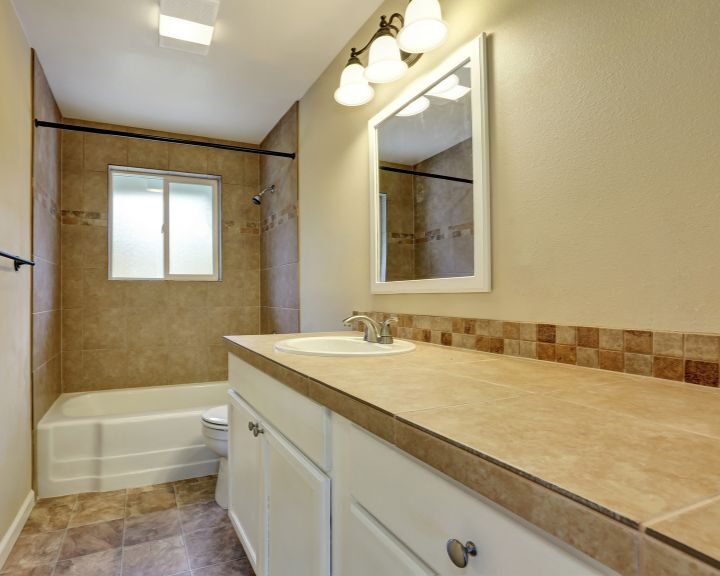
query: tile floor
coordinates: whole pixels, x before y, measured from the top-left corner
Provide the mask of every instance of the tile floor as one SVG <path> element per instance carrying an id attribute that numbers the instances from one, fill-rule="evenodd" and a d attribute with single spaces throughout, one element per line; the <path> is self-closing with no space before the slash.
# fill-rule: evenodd
<path id="1" fill-rule="evenodd" d="M 3 576 L 255 576 L 225 512 L 214 501 L 215 477 L 205 477 L 160 485 L 101 493 L 89 493 L 42 500 L 38 501 L 7 561 L 0 571 Z"/>

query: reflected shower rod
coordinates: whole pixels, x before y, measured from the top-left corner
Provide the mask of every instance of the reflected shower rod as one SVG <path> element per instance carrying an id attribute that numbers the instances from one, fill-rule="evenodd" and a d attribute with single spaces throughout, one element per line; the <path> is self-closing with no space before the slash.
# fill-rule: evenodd
<path id="1" fill-rule="evenodd" d="M 398 168 L 390 166 L 380 166 L 380 170 L 404 174 L 438 179 L 473 184 L 473 180 L 459 177 L 449 176 L 418 171 L 407 169 Z"/>
<path id="2" fill-rule="evenodd" d="M 63 130 L 89 133 L 121 137 L 162 142 L 166 143 L 179 144 L 226 150 L 231 151 L 295 159 L 297 154 L 293 153 L 268 150 L 257 148 L 184 139 L 131 132 L 85 126 L 71 124 L 51 122 L 35 119 L 35 126 Z"/>

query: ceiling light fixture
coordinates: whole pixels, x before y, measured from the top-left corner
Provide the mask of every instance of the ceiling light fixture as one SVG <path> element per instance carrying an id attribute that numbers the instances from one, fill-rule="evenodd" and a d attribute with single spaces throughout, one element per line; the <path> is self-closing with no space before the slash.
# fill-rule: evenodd
<path id="1" fill-rule="evenodd" d="M 430 105 L 430 101 L 426 97 L 422 96 L 413 101 L 400 111 L 396 113 L 396 116 L 401 117 L 407 117 L 416 115 L 421 113 L 428 109 Z"/>
<path id="2" fill-rule="evenodd" d="M 160 0 L 159 34 L 161 47 L 179 50 L 205 55 L 209 53 L 209 47 L 213 40 L 214 28 L 219 6 L 219 0 Z"/>
<path id="3" fill-rule="evenodd" d="M 440 45 L 447 35 L 447 26 L 442 20 L 439 0 L 411 0 L 404 15 L 395 12 L 389 17 L 381 16 L 379 28 L 361 49 L 352 48 L 350 58 L 341 76 L 340 84 L 334 95 L 336 102 L 348 106 L 358 106 L 368 102 L 374 97 L 374 91 L 368 83 L 387 83 L 401 78 L 406 72 L 408 68 L 416 63 L 423 53 Z M 363 67 L 359 57 L 369 50 L 367 67 Z M 364 83 L 359 79 L 362 72 Z M 404 34 L 409 25 L 409 30 Z"/>

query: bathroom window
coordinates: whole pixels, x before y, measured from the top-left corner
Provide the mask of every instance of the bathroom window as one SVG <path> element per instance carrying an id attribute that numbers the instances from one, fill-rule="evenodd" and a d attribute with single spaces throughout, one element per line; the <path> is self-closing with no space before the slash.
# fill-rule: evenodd
<path id="1" fill-rule="evenodd" d="M 220 181 L 218 177 L 158 171 L 144 171 L 127 168 L 110 167 L 110 180 L 109 217 L 109 277 L 115 279 L 218 280 L 220 276 L 219 264 L 220 242 L 219 212 L 220 208 Z"/>

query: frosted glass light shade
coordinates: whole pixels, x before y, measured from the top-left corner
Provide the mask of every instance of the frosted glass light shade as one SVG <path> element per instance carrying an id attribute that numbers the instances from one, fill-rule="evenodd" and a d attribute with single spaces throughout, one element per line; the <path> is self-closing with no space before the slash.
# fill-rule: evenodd
<path id="1" fill-rule="evenodd" d="M 398 42 L 401 49 L 409 53 L 424 53 L 437 47 L 445 41 L 449 29 L 443 20 L 439 0 L 412 0 L 406 10 L 404 18 L 405 22 L 398 35 Z"/>
<path id="2" fill-rule="evenodd" d="M 365 77 L 369 82 L 376 83 L 384 83 L 391 82 L 398 79 L 404 75 L 408 67 L 406 63 L 402 60 L 399 46 L 395 38 L 388 34 L 379 37 L 374 40 L 370 47 L 369 60 L 368 66 L 365 70 Z"/>
<path id="3" fill-rule="evenodd" d="M 362 105 L 370 101 L 374 96 L 374 89 L 369 85 L 367 80 L 364 75 L 365 70 L 361 64 L 355 63 L 350 63 L 343 71 L 341 76 L 340 85 L 336 90 L 334 94 L 334 99 L 340 104 L 346 106 L 357 106 Z"/>
<path id="4" fill-rule="evenodd" d="M 428 98 L 421 96 L 413 101 L 400 111 L 396 113 L 396 116 L 403 117 L 413 116 L 423 112 L 430 106 L 430 102 Z"/>

